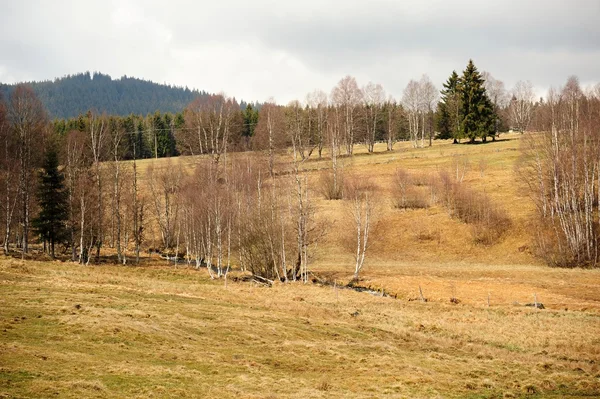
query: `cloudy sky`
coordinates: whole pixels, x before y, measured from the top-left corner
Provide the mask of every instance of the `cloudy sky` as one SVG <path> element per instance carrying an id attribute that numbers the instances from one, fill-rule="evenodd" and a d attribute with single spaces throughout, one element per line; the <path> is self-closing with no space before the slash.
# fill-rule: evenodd
<path id="1" fill-rule="evenodd" d="M 438 88 L 454 68 L 460 72 L 471 57 L 481 71 L 487 71 L 510 87 L 518 80 L 531 80 L 540 95 L 550 86 L 559 86 L 571 75 L 578 75 L 583 86 L 600 81 L 600 0 L 433 1 L 351 0 L 334 1 L 322 0 L 274 1 L 230 0 L 193 1 L 54 1 L 0 0 L 0 82 L 11 83 L 20 81 L 50 79 L 89 70 L 110 74 L 114 78 L 126 75 L 214 92 L 224 92 L 239 99 L 263 101 L 271 97 L 282 104 L 292 99 L 304 99 L 307 93 L 315 89 L 329 90 L 345 75 L 354 75 L 361 86 L 369 81 L 382 84 L 388 93 L 399 98 L 408 81 L 427 73 Z"/>

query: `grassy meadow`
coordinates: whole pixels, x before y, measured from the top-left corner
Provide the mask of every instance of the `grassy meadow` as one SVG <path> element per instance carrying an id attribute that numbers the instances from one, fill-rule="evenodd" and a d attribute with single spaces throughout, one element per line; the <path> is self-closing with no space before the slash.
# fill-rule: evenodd
<path id="1" fill-rule="evenodd" d="M 315 217 L 328 226 L 326 233 L 313 249 L 311 271 L 336 285 L 289 283 L 266 287 L 241 280 L 242 273 L 235 269 L 226 280 L 211 280 L 205 270 L 166 265 L 158 258 L 145 258 L 142 266 L 84 266 L 62 261 L 28 261 L 0 256 L 0 398 L 112 398 L 187 397 L 210 398 L 435 398 L 600 397 L 600 270 L 549 268 L 534 256 L 532 243 L 534 206 L 518 176 L 520 135 L 503 135 L 500 141 L 474 145 L 453 145 L 448 141 L 434 142 L 434 146 L 415 150 L 407 143 L 397 143 L 394 152 L 388 153 L 380 143 L 372 155 L 359 146 L 355 157 L 343 160 L 345 177 L 369 182 L 377 187 L 376 225 L 359 284 L 387 294 L 382 296 L 340 288 L 353 277 L 353 255 L 347 244 L 352 226 L 345 201 L 328 201 L 314 194 Z M 485 194 L 510 217 L 510 227 L 492 246 L 474 242 L 471 226 L 455 218 L 439 203 L 423 209 L 395 209 L 393 177 L 399 167 L 425 180 L 443 170 L 455 173 L 457 165 L 466 165 L 463 184 Z M 191 171 L 198 157 L 182 157 L 171 160 L 145 160 L 138 163 L 142 172 L 151 164 L 158 168 L 179 164 Z M 320 173 L 330 164 L 327 158 L 304 162 L 304 172 L 317 192 Z M 524 306 L 537 300 L 545 309 Z M 258 157 L 258 154 L 231 154 L 231 157 Z M 282 152 L 277 158 L 282 163 L 290 156 Z"/>

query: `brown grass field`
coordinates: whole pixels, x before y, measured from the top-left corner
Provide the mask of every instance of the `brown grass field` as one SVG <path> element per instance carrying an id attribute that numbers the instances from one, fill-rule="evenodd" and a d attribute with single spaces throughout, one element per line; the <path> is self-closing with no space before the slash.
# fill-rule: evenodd
<path id="1" fill-rule="evenodd" d="M 210 280 L 205 270 L 160 265 L 160 259 L 145 259 L 144 266 L 84 266 L 62 261 L 24 261 L 0 256 L 0 398 L 92 397 L 305 398 L 427 398 L 600 397 L 600 270 L 548 268 L 532 255 L 532 229 L 533 205 L 517 175 L 520 135 L 505 135 L 501 141 L 479 145 L 456 145 L 437 141 L 432 148 L 412 149 L 406 142 L 395 145 L 398 150 L 367 155 L 360 146 L 355 157 L 344 161 L 346 174 L 379 186 L 378 224 L 360 284 L 393 295 L 384 297 L 316 284 L 277 284 L 270 288 L 234 280 L 241 273 L 234 271 L 228 280 Z M 486 192 L 512 219 L 510 230 L 494 245 L 474 244 L 469 226 L 452 217 L 439 205 L 417 210 L 402 210 L 392 207 L 392 177 L 398 167 L 426 175 L 448 168 L 458 160 L 468 159 L 469 169 L 463 181 L 474 189 Z M 344 201 L 327 201 L 315 196 L 316 215 L 330 227 L 314 251 L 311 268 L 318 275 L 343 285 L 353 277 L 353 258 L 345 243 L 350 225 Z M 197 158 L 183 157 L 168 161 L 142 161 L 141 169 L 154 162 L 158 167 L 180 162 L 190 170 Z M 306 174 L 316 184 L 319 169 L 327 167 L 326 160 L 305 163 Z M 547 308 L 542 310 L 524 306 L 535 298 Z M 428 302 L 419 301 L 419 286 Z"/>

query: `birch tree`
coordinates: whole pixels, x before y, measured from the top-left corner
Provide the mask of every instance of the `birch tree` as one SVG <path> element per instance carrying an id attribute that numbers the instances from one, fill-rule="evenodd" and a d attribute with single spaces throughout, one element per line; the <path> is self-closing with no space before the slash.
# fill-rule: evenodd
<path id="1" fill-rule="evenodd" d="M 306 177 L 300 175 L 300 166 L 309 157 L 302 157 L 300 153 L 302 150 L 302 143 L 301 136 L 296 132 L 295 113 L 291 115 L 292 120 L 289 125 L 292 144 L 292 159 L 293 175 L 295 184 L 296 208 L 295 212 L 296 224 L 297 250 L 297 258 L 295 266 L 292 272 L 292 279 L 296 281 L 297 277 L 306 283 L 308 280 L 308 250 L 309 240 L 308 233 L 311 213 L 311 206 L 309 196 L 308 181 Z"/>
<path id="2" fill-rule="evenodd" d="M 385 91 L 381 85 L 370 82 L 363 88 L 363 98 L 366 115 L 365 121 L 366 133 L 365 140 L 368 152 L 373 154 L 378 127 L 382 119 L 383 108 L 386 96 Z"/>
<path id="3" fill-rule="evenodd" d="M 307 95 L 307 103 L 310 109 L 315 115 L 315 124 L 316 122 L 315 130 L 316 134 L 315 136 L 319 160 L 322 158 L 322 150 L 327 144 L 327 116 L 328 106 L 327 101 L 328 101 L 326 93 L 320 90 L 316 90 Z"/>
<path id="4" fill-rule="evenodd" d="M 112 210 L 111 214 L 112 228 L 111 241 L 115 242 L 118 264 L 124 261 L 123 257 L 122 244 L 122 189 L 123 181 L 121 161 L 124 150 L 123 145 L 125 136 L 125 132 L 122 127 L 117 125 L 116 121 L 111 124 L 110 135 L 110 146 L 112 169 Z"/>
<path id="5" fill-rule="evenodd" d="M 197 132 L 198 144 L 200 152 L 209 154 L 215 164 L 218 164 L 222 156 L 226 155 L 229 143 L 232 137 L 239 132 L 241 128 L 239 106 L 235 100 L 222 94 L 196 98 L 189 106 L 185 114 L 187 126 Z"/>
<path id="6" fill-rule="evenodd" d="M 532 83 L 529 81 L 518 81 L 513 89 L 511 93 L 510 108 L 510 114 L 512 127 L 521 132 L 525 132 L 529 126 L 533 115 L 535 97 Z"/>
<path id="7" fill-rule="evenodd" d="M 20 213 L 22 232 L 21 242 L 23 257 L 28 251 L 29 237 L 31 214 L 31 203 L 33 199 L 32 193 L 35 187 L 34 173 L 40 161 L 41 149 L 45 140 L 47 124 L 47 114 L 41 102 L 30 87 L 19 84 L 11 94 L 8 116 L 12 131 L 17 142 L 17 155 L 19 162 L 18 168 L 19 178 Z"/>
<path id="8" fill-rule="evenodd" d="M 3 248 L 5 255 L 8 255 L 10 247 L 10 238 L 13 221 L 18 201 L 19 186 L 14 184 L 14 180 L 18 174 L 18 163 L 13 155 L 17 150 L 17 142 L 13 133 L 11 132 L 8 120 L 7 107 L 0 93 L 0 149 L 2 156 L 0 159 L 0 183 L 2 187 L 2 201 L 0 201 L 0 209 L 2 213 L 0 220 L 3 220 Z"/>
<path id="9" fill-rule="evenodd" d="M 350 214 L 354 225 L 354 232 L 355 248 L 354 257 L 355 261 L 353 279 L 358 280 L 360 271 L 364 268 L 365 258 L 371 242 L 370 234 L 371 234 L 375 210 L 374 203 L 374 194 L 369 187 L 354 187 L 354 189 L 350 196 L 348 205 Z"/>
<path id="10" fill-rule="evenodd" d="M 103 191 L 103 177 L 101 163 L 105 158 L 105 154 L 108 135 L 108 125 L 106 115 L 99 116 L 93 111 L 88 111 L 88 143 L 91 150 L 96 194 L 96 200 L 94 220 L 95 224 L 94 235 L 94 242 L 96 249 L 96 262 L 99 262 L 101 249 L 103 244 L 104 236 L 104 214 Z"/>
<path id="11" fill-rule="evenodd" d="M 86 223 L 86 205 L 86 193 L 87 181 L 89 164 L 88 163 L 89 159 L 86 155 L 86 137 L 84 133 L 74 130 L 68 133 L 63 146 L 65 154 L 65 178 L 69 208 L 69 215 L 67 226 L 71 250 L 71 257 L 72 261 L 77 261 L 77 250 L 79 247 L 79 259 L 80 263 L 84 263 L 84 258 L 83 250 L 85 247 L 83 243 Z"/>
<path id="12" fill-rule="evenodd" d="M 331 106 L 328 112 L 327 127 L 327 136 L 330 152 L 331 168 L 324 172 L 321 178 L 322 190 L 326 199 L 335 200 L 343 198 L 343 177 L 342 168 L 339 161 L 340 149 L 343 133 L 343 125 L 341 111 L 339 107 Z"/>
<path id="13" fill-rule="evenodd" d="M 343 116 L 343 139 L 347 154 L 352 156 L 355 139 L 358 109 L 362 99 L 362 94 L 354 77 L 346 76 L 339 81 L 337 85 L 333 89 L 331 95 L 332 104 L 340 109 Z"/>
<path id="14" fill-rule="evenodd" d="M 152 197 L 154 215 L 158 226 L 162 244 L 162 248 L 166 250 L 172 249 L 175 243 L 177 222 L 179 217 L 180 193 L 183 175 L 180 164 L 174 165 L 169 160 L 163 168 L 158 169 L 152 164 L 147 171 L 147 179 Z"/>
<path id="15" fill-rule="evenodd" d="M 397 136 L 399 128 L 398 128 L 400 116 L 401 109 L 394 98 L 390 96 L 384 105 L 383 110 L 385 118 L 384 123 L 385 127 L 386 139 L 386 146 L 387 151 L 393 151 L 393 147 L 398 137 Z"/>
<path id="16" fill-rule="evenodd" d="M 486 71 L 482 73 L 482 77 L 484 80 L 484 87 L 489 98 L 493 105 L 496 117 L 495 122 L 495 134 L 491 137 L 495 140 L 499 132 L 500 122 L 500 118 L 504 110 L 509 105 L 509 98 L 503 82 L 493 77 L 489 72 Z"/>
<path id="17" fill-rule="evenodd" d="M 600 197 L 600 137 L 597 126 L 600 122 L 600 99 L 592 95 L 585 95 L 580 88 L 577 78 L 571 77 L 561 91 L 551 90 L 539 110 L 543 133 L 526 135 L 525 162 L 521 169 L 537 207 L 541 225 L 536 235 L 536 243 L 541 256 L 551 265 L 571 267 L 588 265 L 597 266 L 599 257 L 597 224 L 600 222 L 598 208 Z"/>
<path id="18" fill-rule="evenodd" d="M 402 102 L 407 112 L 409 128 L 410 139 L 414 148 L 418 148 L 419 144 L 418 139 L 421 122 L 421 113 L 420 90 L 420 86 L 418 82 L 414 80 L 410 80 L 403 92 Z"/>
<path id="19" fill-rule="evenodd" d="M 421 147 L 424 147 L 425 133 L 426 129 L 429 140 L 429 146 L 432 146 L 433 132 L 434 132 L 433 115 L 438 99 L 438 90 L 427 75 L 423 75 L 419 83 L 418 93 L 419 101 L 419 106 L 422 119 L 421 128 Z"/>
<path id="20" fill-rule="evenodd" d="M 255 134 L 252 139 L 253 147 L 258 150 L 266 150 L 268 159 L 268 171 L 270 176 L 274 177 L 275 159 L 275 153 L 277 149 L 283 147 L 286 142 L 284 137 L 285 127 L 285 122 L 282 108 L 276 105 L 273 99 L 271 99 L 264 104 L 259 112 L 259 119 L 255 130 Z"/>

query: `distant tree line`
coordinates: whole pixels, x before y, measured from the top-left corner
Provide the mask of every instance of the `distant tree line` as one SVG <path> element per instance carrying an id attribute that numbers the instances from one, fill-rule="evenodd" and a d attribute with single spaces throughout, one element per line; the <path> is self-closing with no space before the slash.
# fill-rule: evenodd
<path id="1" fill-rule="evenodd" d="M 70 75 L 50 81 L 32 82 L 28 83 L 44 105 L 52 118 L 71 118 L 83 114 L 92 109 L 112 115 L 126 116 L 133 113 L 143 115 L 159 110 L 170 113 L 180 112 L 189 103 L 197 97 L 208 96 L 208 93 L 183 87 L 172 86 L 125 76 L 118 79 L 113 79 L 107 74 L 85 72 L 80 74 Z M 0 84 L 0 90 L 7 99 L 17 85 Z"/>

